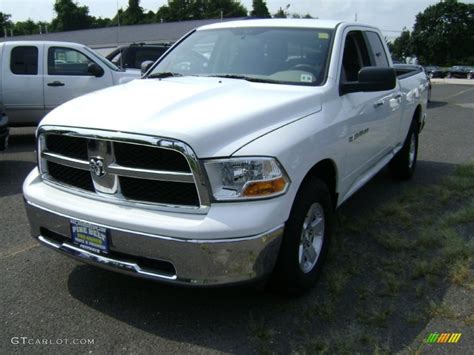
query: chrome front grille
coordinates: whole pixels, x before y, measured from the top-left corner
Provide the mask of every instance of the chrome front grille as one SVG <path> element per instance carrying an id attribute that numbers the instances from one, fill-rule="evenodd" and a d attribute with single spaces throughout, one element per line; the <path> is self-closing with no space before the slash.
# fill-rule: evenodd
<path id="1" fill-rule="evenodd" d="M 160 137 L 152 137 L 130 134 L 79 129 L 72 130 L 59 127 L 41 127 L 38 136 L 39 167 L 44 181 L 77 193 L 86 194 L 95 198 L 113 200 L 119 203 L 144 205 L 150 207 L 193 210 L 193 212 L 204 211 L 209 207 L 209 195 L 199 162 L 190 148 L 182 142 Z"/>

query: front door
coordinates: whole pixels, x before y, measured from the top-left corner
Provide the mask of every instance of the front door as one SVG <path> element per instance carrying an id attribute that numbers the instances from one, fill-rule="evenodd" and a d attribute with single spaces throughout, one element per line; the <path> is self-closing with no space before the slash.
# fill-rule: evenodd
<path id="1" fill-rule="evenodd" d="M 49 47 L 47 53 L 47 66 L 45 70 L 46 73 L 44 83 L 45 109 L 48 111 L 71 99 L 112 85 L 113 81 L 111 74 L 109 70 L 104 70 L 102 76 L 97 77 L 89 72 L 89 66 L 94 63 L 105 69 L 98 63 L 96 63 L 85 54 L 75 49 L 66 47 Z"/>

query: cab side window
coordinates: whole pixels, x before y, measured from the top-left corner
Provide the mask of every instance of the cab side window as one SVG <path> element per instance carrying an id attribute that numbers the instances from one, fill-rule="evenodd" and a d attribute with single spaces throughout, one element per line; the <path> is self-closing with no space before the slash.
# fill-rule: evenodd
<path id="1" fill-rule="evenodd" d="M 19 46 L 12 49 L 11 53 L 10 64 L 10 69 L 13 74 L 20 75 L 38 75 L 38 48 L 34 46 Z"/>
<path id="2" fill-rule="evenodd" d="M 362 34 L 360 31 L 352 31 L 347 34 L 345 42 L 341 72 L 341 80 L 344 82 L 353 82 L 358 80 L 358 73 L 361 68 L 371 65 L 369 54 L 367 47 Z"/>
<path id="3" fill-rule="evenodd" d="M 365 34 L 369 45 L 371 49 L 371 54 L 373 65 L 377 67 L 383 67 L 387 68 L 389 65 L 385 50 L 379 35 L 375 32 L 370 31 L 366 31 Z"/>
<path id="4" fill-rule="evenodd" d="M 79 51 L 70 48 L 58 47 L 51 47 L 48 51 L 48 75 L 77 75 L 82 76 L 91 75 L 88 70 L 88 65 L 95 62 L 92 61 Z"/>

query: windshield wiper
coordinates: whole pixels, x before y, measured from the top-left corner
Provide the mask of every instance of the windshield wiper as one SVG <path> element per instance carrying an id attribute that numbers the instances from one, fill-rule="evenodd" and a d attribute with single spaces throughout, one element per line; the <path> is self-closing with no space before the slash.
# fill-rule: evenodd
<path id="1" fill-rule="evenodd" d="M 271 79 L 261 78 L 252 77 L 244 75 L 232 74 L 217 74 L 215 75 L 207 75 L 210 77 L 231 78 L 229 79 L 240 79 L 252 82 L 265 83 L 281 83 L 281 81 Z"/>
<path id="2" fill-rule="evenodd" d="M 159 72 L 157 73 L 153 73 L 147 76 L 146 78 L 159 78 L 159 79 L 171 77 L 178 77 L 183 76 L 182 74 L 174 72 Z"/>

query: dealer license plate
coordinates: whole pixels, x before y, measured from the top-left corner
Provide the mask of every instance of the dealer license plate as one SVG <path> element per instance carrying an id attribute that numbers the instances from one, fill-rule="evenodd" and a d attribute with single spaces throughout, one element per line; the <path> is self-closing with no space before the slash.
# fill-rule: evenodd
<path id="1" fill-rule="evenodd" d="M 96 253 L 103 253 L 107 254 L 109 252 L 108 235 L 108 231 L 106 228 L 87 223 L 80 221 L 74 220 L 70 220 L 72 239 L 73 243 L 79 247 L 85 250 Z"/>

